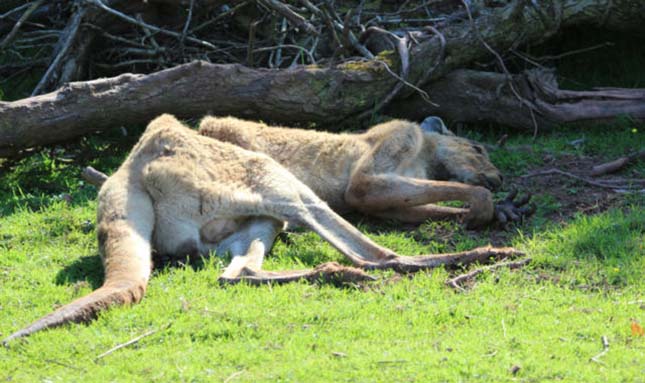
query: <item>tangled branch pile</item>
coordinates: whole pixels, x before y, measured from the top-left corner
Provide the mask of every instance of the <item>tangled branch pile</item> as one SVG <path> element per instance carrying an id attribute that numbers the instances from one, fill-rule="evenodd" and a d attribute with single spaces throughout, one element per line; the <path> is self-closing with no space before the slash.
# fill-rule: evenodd
<path id="1" fill-rule="evenodd" d="M 622 113 L 645 119 L 644 90 L 619 89 L 578 92 L 560 91 L 552 71 L 522 51 L 524 45 L 541 43 L 570 26 L 598 25 L 615 30 L 639 31 L 645 20 L 645 3 L 633 0 L 429 0 L 425 1 L 241 0 L 158 0 L 136 1 L 114 0 L 7 0 L 0 3 L 0 75 L 5 80 L 31 71 L 40 77 L 31 95 L 55 92 L 14 102 L 0 102 L 0 156 L 13 154 L 29 147 L 55 142 L 98 129 L 141 122 L 163 111 L 191 117 L 205 113 L 230 114 L 285 123 L 312 122 L 332 125 L 349 118 L 363 120 L 384 108 L 388 114 L 413 118 L 432 113 L 454 120 L 469 121 L 487 120 L 533 130 L 563 122 L 585 119 L 608 119 Z M 510 56 L 530 63 L 535 69 L 512 74 L 505 63 Z"/>
<path id="2" fill-rule="evenodd" d="M 383 51 L 393 51 L 401 38 L 409 45 L 428 38 L 434 27 L 467 17 L 458 1 L 437 0 L 418 2 L 377 2 L 377 7 L 365 5 L 367 1 L 334 3 L 328 0 L 315 4 L 307 0 L 287 4 L 276 0 L 243 1 L 201 0 L 157 0 L 143 1 L 97 0 L 56 0 L 48 2 L 40 1 L 8 1 L 0 6 L 0 35 L 5 35 L 0 47 L 5 53 L 2 74 L 16 74 L 35 67 L 47 68 L 47 72 L 32 95 L 53 90 L 68 82 L 115 75 L 126 72 L 148 73 L 196 60 L 202 60 L 213 63 L 242 63 L 250 67 L 293 68 L 299 65 L 314 65 L 331 66 L 347 60 L 363 59 L 372 60 Z"/>

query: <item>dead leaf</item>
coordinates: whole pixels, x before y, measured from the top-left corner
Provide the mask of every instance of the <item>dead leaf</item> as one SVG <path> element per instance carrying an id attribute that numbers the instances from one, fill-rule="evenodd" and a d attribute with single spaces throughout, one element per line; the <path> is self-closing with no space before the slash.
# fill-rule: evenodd
<path id="1" fill-rule="evenodd" d="M 645 331 L 641 325 L 637 322 L 634 320 L 632 320 L 631 323 L 631 331 L 633 336 L 643 336 L 645 335 Z"/>

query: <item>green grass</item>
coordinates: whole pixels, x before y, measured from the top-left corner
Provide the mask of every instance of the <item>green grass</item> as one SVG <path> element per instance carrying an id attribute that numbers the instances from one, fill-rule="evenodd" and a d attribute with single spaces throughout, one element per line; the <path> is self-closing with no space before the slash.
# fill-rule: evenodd
<path id="1" fill-rule="evenodd" d="M 458 382 L 645 382 L 645 338 L 631 334 L 632 319 L 645 325 L 645 202 L 641 195 L 627 195 L 614 202 L 609 210 L 593 215 L 576 214 L 564 222 L 552 222 L 551 215 L 560 211 L 564 203 L 547 190 L 533 190 L 538 212 L 530 221 L 502 233 L 493 230 L 467 231 L 460 224 L 430 222 L 413 229 L 389 222 L 354 219 L 359 228 L 379 243 L 405 255 L 460 250 L 487 244 L 492 236 L 525 251 L 534 261 L 519 271 L 502 270 L 481 275 L 465 292 L 455 292 L 443 284 L 455 271 L 440 269 L 399 278 L 389 272 L 375 273 L 379 280 L 367 285 L 338 287 L 328 285 L 296 283 L 282 286 L 219 286 L 216 280 L 227 260 L 209 258 L 199 267 L 155 269 L 144 302 L 132 307 L 111 309 L 89 325 L 73 325 L 40 333 L 0 351 L 0 382 L 194 382 L 317 381 Z M 141 127 L 132 129 L 125 138 L 117 131 L 89 137 L 67 146 L 44 150 L 0 169 L 0 338 L 99 286 L 103 278 L 95 234 L 96 189 L 79 181 L 81 166 L 90 165 L 109 172 L 116 168 L 140 133 Z M 511 133 L 506 146 L 524 149 L 494 151 L 490 157 L 505 174 L 516 177 L 533 168 L 550 166 L 548 161 L 589 156 L 606 161 L 645 147 L 645 125 L 624 118 L 597 126 L 581 125 L 540 133 L 538 139 L 497 128 L 481 133 L 467 130 L 466 135 L 493 144 L 503 133 Z M 555 53 L 608 40 L 616 42 L 622 52 L 636 52 L 622 61 L 606 59 L 601 51 L 557 63 L 567 85 L 643 86 L 642 44 L 615 36 L 580 32 L 554 46 Z M 315 234 L 301 231 L 287 234 L 288 241 L 278 241 L 266 263 L 268 270 L 303 268 L 343 258 Z M 151 330 L 159 331 L 96 361 L 98 354 Z M 644 178 L 645 160 L 620 171 L 619 176 Z M 595 363 L 589 359 L 601 352 L 603 335 L 609 340 L 610 350 Z M 589 191 L 581 184 L 571 183 L 571 196 Z M 581 145 L 570 143 L 584 137 Z"/>
<path id="2" fill-rule="evenodd" d="M 378 274 L 381 279 L 365 288 L 299 284 L 265 287 L 238 286 L 222 288 L 216 283 L 223 264 L 218 258 L 207 260 L 202 269 L 172 268 L 155 271 L 145 300 L 135 307 L 113 309 L 88 326 L 76 325 L 40 333 L 0 351 L 0 379 L 15 381 L 220 381 L 242 370 L 236 381 L 492 381 L 644 381 L 645 338 L 630 335 L 631 318 L 645 320 L 643 300 L 645 260 L 645 213 L 641 207 L 625 211 L 615 210 L 591 217 L 580 216 L 564 226 L 553 226 L 530 237 L 518 232 L 511 241 L 536 259 L 533 265 L 519 272 L 502 271 L 480 277 L 474 289 L 458 294 L 443 285 L 448 271 L 438 270 L 391 282 L 389 273 Z M 94 218 L 94 201 L 71 207 L 64 202 L 53 203 L 38 212 L 20 210 L 2 219 L 0 271 L 1 333 L 5 335 L 57 306 L 90 291 L 102 280 L 94 233 L 89 224 Z M 291 244 L 278 243 L 266 267 L 273 269 L 311 266 L 323 260 L 341 259 L 334 250 L 311 233 L 289 234 Z M 432 232 L 430 223 L 410 233 L 393 230 L 371 235 L 379 242 L 405 253 L 434 251 L 440 243 L 421 245 L 410 236 Z M 153 328 L 161 331 L 97 361 L 93 359 L 103 352 Z M 588 360 L 602 349 L 600 337 L 607 336 L 612 347 L 599 365 Z M 515 365 L 522 367 L 515 376 L 508 371 Z M 293 258 L 302 255 L 300 263 Z"/>

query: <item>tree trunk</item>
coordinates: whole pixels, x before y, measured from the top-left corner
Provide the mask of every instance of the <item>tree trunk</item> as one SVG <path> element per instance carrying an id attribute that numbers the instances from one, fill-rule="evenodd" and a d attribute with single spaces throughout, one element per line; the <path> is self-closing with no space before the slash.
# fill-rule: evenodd
<path id="1" fill-rule="evenodd" d="M 491 122 L 527 130 L 546 129 L 565 123 L 590 120 L 599 121 L 609 120 L 618 116 L 625 115 L 637 119 L 645 120 L 645 89 L 630 89 L 602 88 L 591 91 L 572 91 L 559 89 L 554 72 L 536 69 L 517 75 L 513 75 L 511 82 L 517 94 L 511 90 L 507 76 L 503 74 L 470 70 L 455 70 L 444 77 L 425 86 L 424 90 L 428 91 L 436 105 L 429 104 L 417 95 L 392 103 L 385 112 L 390 116 L 419 120 L 429 115 L 439 115 L 455 122 Z"/>
<path id="2" fill-rule="evenodd" d="M 184 117 L 196 117 L 208 113 L 269 120 L 284 123 L 310 122 L 334 124 L 369 111 L 375 104 L 392 94 L 397 81 L 381 62 L 373 60 L 366 62 L 349 62 L 334 68 L 320 68 L 312 66 L 275 70 L 249 68 L 239 65 L 220 65 L 198 62 L 182 65 L 148 75 L 126 74 L 111 78 L 68 84 L 55 92 L 12 102 L 0 102 L 0 156 L 10 156 L 27 148 L 59 142 L 94 131 L 131 124 L 142 124 L 161 113 L 171 113 Z M 567 26 L 586 24 L 602 25 L 610 29 L 629 30 L 640 28 L 645 21 L 645 3 L 638 0 L 557 0 L 535 2 L 516 0 L 501 8 L 477 8 L 478 17 L 472 22 L 450 23 L 440 31 L 445 37 L 445 56 L 433 71 L 428 70 L 441 56 L 442 46 L 440 37 L 430 35 L 409 50 L 409 70 L 406 77 L 408 83 L 422 85 L 477 60 L 493 55 L 492 49 L 499 51 L 529 43 L 541 43 Z M 570 93 L 559 91 L 537 95 L 535 89 L 523 96 L 529 101 L 524 108 L 517 108 L 518 102 L 507 96 L 502 101 L 490 99 L 490 85 L 469 84 L 463 78 L 460 86 L 480 88 L 494 108 L 502 105 L 517 118 L 509 118 L 489 113 L 486 119 L 527 128 L 531 105 L 536 122 L 548 125 L 548 121 L 568 112 L 564 104 L 555 109 L 538 101 L 547 101 L 544 96 L 571 97 Z M 612 117 L 597 111 L 607 106 L 603 102 L 613 102 L 611 110 L 641 115 L 641 109 L 617 105 L 619 96 L 575 105 L 575 118 Z M 441 101 L 442 106 L 456 105 L 445 115 L 450 115 L 468 100 L 455 104 L 452 98 L 443 99 L 441 93 L 457 95 L 451 82 L 455 77 L 427 88 L 431 100 Z M 387 54 L 380 57 L 390 62 L 392 70 L 397 70 L 398 54 Z M 408 86 L 396 95 L 400 100 L 414 93 Z M 490 82 L 499 84 L 504 75 L 480 74 L 476 76 L 491 76 Z M 483 117 L 474 108 L 468 115 L 471 120 L 479 120 Z M 635 93 L 628 93 L 628 103 L 634 103 Z M 441 106 L 434 113 L 443 115 Z"/>

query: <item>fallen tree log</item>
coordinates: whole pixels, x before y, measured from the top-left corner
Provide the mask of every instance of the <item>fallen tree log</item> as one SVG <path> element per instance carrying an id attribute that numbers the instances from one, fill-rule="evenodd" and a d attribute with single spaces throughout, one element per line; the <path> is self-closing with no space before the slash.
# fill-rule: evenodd
<path id="1" fill-rule="evenodd" d="M 618 116 L 629 116 L 634 119 L 645 120 L 645 89 L 602 88 L 586 91 L 560 90 L 554 71 L 535 69 L 510 77 L 517 95 L 511 90 L 508 78 L 505 74 L 470 70 L 457 70 L 436 81 L 426 85 L 423 89 L 433 94 L 433 100 L 437 105 L 429 104 L 417 95 L 397 101 L 388 107 L 386 114 L 398 117 L 413 119 L 421 119 L 429 115 L 439 115 L 454 122 L 491 122 L 528 130 L 551 128 L 559 124 L 589 120 L 598 121 L 610 120 Z"/>
<path id="2" fill-rule="evenodd" d="M 408 61 L 402 52 L 382 54 L 373 60 L 346 62 L 337 67 L 297 66 L 291 69 L 270 70 L 249 68 L 238 64 L 222 65 L 199 62 L 181 65 L 147 75 L 125 74 L 115 77 L 90 81 L 69 83 L 55 92 L 12 102 L 0 102 L 0 156 L 12 156 L 27 148 L 64 141 L 94 131 L 131 124 L 144 123 L 159 113 L 173 113 L 183 117 L 197 117 L 207 113 L 228 114 L 289 124 L 304 122 L 335 124 L 371 110 L 382 100 L 408 97 L 415 92 L 412 88 L 440 78 L 454 70 L 486 57 L 496 57 L 500 66 L 505 69 L 498 53 L 528 43 L 540 43 L 568 26 L 589 24 L 602 25 L 610 29 L 632 30 L 641 26 L 645 20 L 645 3 L 632 0 L 552 0 L 538 3 L 516 0 L 503 7 L 495 8 L 477 7 L 477 17 L 469 21 L 448 23 L 432 31 L 428 30 L 409 40 Z M 548 114 L 557 115 L 563 110 L 550 111 L 548 103 L 540 106 L 540 98 L 532 99 L 525 95 L 529 102 L 505 100 L 506 110 L 516 109 L 522 118 L 491 117 L 494 121 L 527 127 L 526 116 L 548 126 Z M 428 87 L 429 98 L 435 102 L 445 94 L 459 92 L 448 82 L 445 89 Z M 402 62 L 410 62 L 406 71 L 402 71 L 403 79 L 395 78 L 400 54 Z M 449 115 L 450 99 L 442 103 L 436 114 Z M 514 84 L 510 73 L 494 76 L 493 82 L 506 79 L 507 84 Z M 580 116 L 585 117 L 591 110 L 578 110 Z M 476 110 L 471 115 L 474 120 L 481 120 Z M 404 80 L 408 86 L 399 87 L 399 80 Z M 605 103 L 591 105 L 603 109 Z M 634 113 L 627 108 L 619 113 Z M 345 28 L 342 33 L 351 36 Z"/>
<path id="3" fill-rule="evenodd" d="M 124 74 L 114 78 L 72 83 L 55 92 L 8 103 L 0 103 L 0 156 L 9 156 L 22 149 L 66 140 L 83 134 L 118 126 L 143 123 L 162 113 L 171 113 L 181 117 L 194 117 L 210 113 L 218 115 L 232 114 L 242 117 L 287 122 L 331 122 L 369 106 L 370 99 L 364 95 L 383 94 L 389 85 L 372 72 L 335 69 L 309 69 L 283 70 L 253 69 L 237 64 L 223 65 L 198 61 L 148 75 Z"/>

